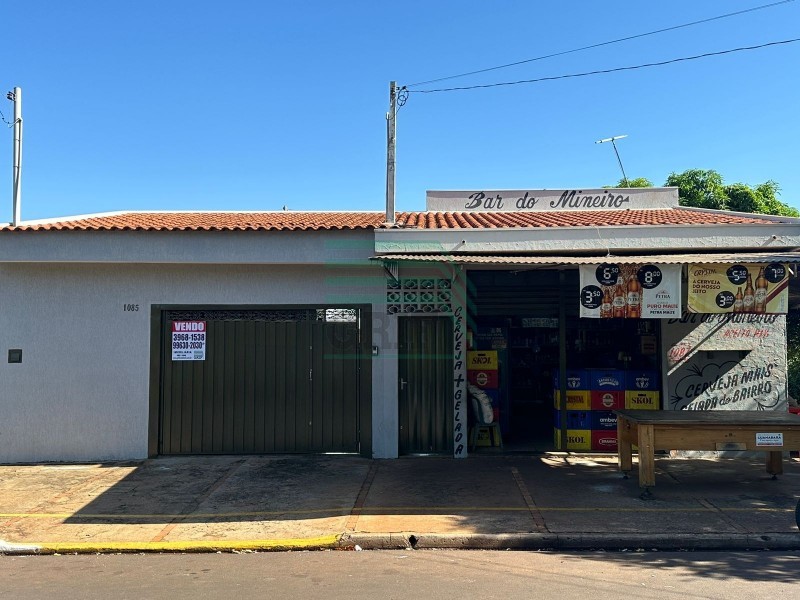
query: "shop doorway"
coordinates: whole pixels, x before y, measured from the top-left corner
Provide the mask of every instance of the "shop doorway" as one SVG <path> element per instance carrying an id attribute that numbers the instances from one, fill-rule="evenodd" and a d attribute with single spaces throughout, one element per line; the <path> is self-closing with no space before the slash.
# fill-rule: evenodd
<path id="1" fill-rule="evenodd" d="M 637 372 L 639 382 L 647 380 L 639 395 L 645 400 L 658 395 L 660 321 L 647 319 L 579 319 L 579 282 L 577 270 L 531 270 L 527 271 L 470 271 L 468 275 L 470 300 L 470 350 L 491 353 L 486 362 L 497 361 L 497 376 L 478 379 L 475 373 L 467 372 L 473 386 L 487 380 L 501 427 L 505 452 L 553 451 L 559 448 L 562 415 L 559 410 L 560 384 L 559 372 L 563 365 L 569 378 L 567 382 L 568 413 L 566 417 L 569 440 L 574 441 L 572 432 L 581 432 L 580 450 L 612 450 L 612 446 L 600 447 L 613 436 L 603 435 L 601 427 L 616 432 L 609 419 L 611 409 L 624 408 L 628 381 Z"/>
<path id="2" fill-rule="evenodd" d="M 452 379 L 453 365 L 453 322 L 451 317 L 399 317 L 399 340 L 400 348 L 398 384 L 399 416 L 399 454 L 452 454 L 453 444 L 452 426 L 453 420 L 453 383 Z"/>

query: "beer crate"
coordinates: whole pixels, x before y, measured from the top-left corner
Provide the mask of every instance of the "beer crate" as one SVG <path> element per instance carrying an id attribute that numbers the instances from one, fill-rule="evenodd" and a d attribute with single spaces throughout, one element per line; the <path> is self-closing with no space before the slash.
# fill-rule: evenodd
<path id="1" fill-rule="evenodd" d="M 590 374 L 589 389 L 595 391 L 615 391 L 624 391 L 626 383 L 625 371 L 612 369 L 591 369 Z"/>
<path id="2" fill-rule="evenodd" d="M 567 390 L 589 390 L 589 370 L 581 369 L 566 369 L 566 386 Z M 559 369 L 555 369 L 553 376 L 553 389 L 560 389 L 560 373 Z"/>
<path id="3" fill-rule="evenodd" d="M 660 410 L 660 393 L 656 391 L 625 391 L 625 409 L 632 409 L 655 410 Z"/>
<path id="4" fill-rule="evenodd" d="M 567 408 L 569 410 L 590 410 L 591 406 L 590 398 L 590 394 L 588 390 L 569 390 L 566 392 Z M 554 408 L 560 409 L 560 390 L 554 390 Z"/>
<path id="5" fill-rule="evenodd" d="M 591 450 L 595 451 L 612 452 L 617 452 L 618 448 L 617 437 L 617 431 L 616 430 L 592 430 L 591 435 Z"/>
<path id="6" fill-rule="evenodd" d="M 625 408 L 625 392 L 621 390 L 614 390 L 602 391 L 596 390 L 590 392 L 590 401 L 592 410 L 613 410 Z"/>
<path id="7" fill-rule="evenodd" d="M 568 429 L 592 429 L 592 411 L 586 410 L 579 411 L 573 410 L 568 410 L 566 413 L 566 423 Z M 560 410 L 554 410 L 554 427 L 560 429 L 561 425 L 561 420 L 562 414 Z"/>
<path id="8" fill-rule="evenodd" d="M 499 387 L 499 371 L 495 370 L 467 370 L 467 378 L 470 383 L 482 389 L 495 389 Z"/>
<path id="9" fill-rule="evenodd" d="M 591 411 L 591 430 L 603 430 L 605 431 L 612 430 L 616 431 L 617 427 L 617 415 L 612 411 Z"/>
<path id="10" fill-rule="evenodd" d="M 498 351 L 467 351 L 467 370 L 490 371 L 498 371 Z"/>
<path id="11" fill-rule="evenodd" d="M 635 390 L 658 391 L 660 388 L 659 376 L 657 371 L 649 370 L 632 370 L 626 372 L 626 390 Z"/>
<path id="12" fill-rule="evenodd" d="M 566 450 L 591 450 L 591 430 L 587 429 L 567 429 L 566 434 L 567 443 L 566 446 Z M 560 443 L 561 437 L 561 430 L 554 427 L 554 442 L 556 449 L 561 449 Z"/>

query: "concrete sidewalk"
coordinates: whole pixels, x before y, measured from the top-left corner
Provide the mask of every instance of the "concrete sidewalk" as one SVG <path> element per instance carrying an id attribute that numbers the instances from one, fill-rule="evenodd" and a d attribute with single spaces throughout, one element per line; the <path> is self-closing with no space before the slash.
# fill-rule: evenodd
<path id="1" fill-rule="evenodd" d="M 583 548 L 708 549 L 799 549 L 800 541 L 794 510 L 800 495 L 800 460 L 784 459 L 785 473 L 775 480 L 765 473 L 763 460 L 656 458 L 657 480 L 650 499 L 642 499 L 635 471 L 625 480 L 617 469 L 615 456 L 550 453 L 539 455 L 477 455 L 464 460 L 429 457 L 379 461 L 347 456 L 166 457 L 134 463 L 13 465 L 0 467 L 0 552 L 31 553 L 254 550 L 334 548 L 416 548 L 579 549 Z"/>

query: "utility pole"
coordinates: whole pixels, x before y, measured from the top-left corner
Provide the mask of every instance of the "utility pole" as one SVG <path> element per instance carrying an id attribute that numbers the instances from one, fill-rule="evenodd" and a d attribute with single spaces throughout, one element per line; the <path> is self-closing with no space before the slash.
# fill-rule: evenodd
<path id="1" fill-rule="evenodd" d="M 13 208 L 12 215 L 12 225 L 16 226 L 20 223 L 21 205 L 21 172 L 22 150 L 22 133 L 23 123 L 21 113 L 21 106 L 22 102 L 21 93 L 21 88 L 16 87 L 6 95 L 8 99 L 14 102 L 13 133 L 13 162 L 12 185 Z"/>
<path id="2" fill-rule="evenodd" d="M 613 147 L 623 176 L 623 180 L 625 187 L 629 186 L 627 178 L 625 174 L 621 159 L 615 144 L 615 140 L 620 139 L 626 138 L 627 134 L 624 135 L 616 136 L 609 138 L 602 139 L 595 142 L 597 144 L 611 142 Z"/>
<path id="3" fill-rule="evenodd" d="M 395 185 L 396 173 L 395 169 L 396 163 L 396 124 L 397 102 L 397 90 L 396 81 L 390 81 L 389 110 L 386 115 L 387 123 L 387 157 L 386 180 L 386 226 L 394 226 L 395 222 Z"/>

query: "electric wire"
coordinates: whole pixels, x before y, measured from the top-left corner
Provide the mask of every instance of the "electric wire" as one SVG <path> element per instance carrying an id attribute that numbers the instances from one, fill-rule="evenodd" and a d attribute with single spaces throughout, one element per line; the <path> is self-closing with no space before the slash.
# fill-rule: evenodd
<path id="1" fill-rule="evenodd" d="M 559 52 L 488 68 L 406 85 L 404 87 L 409 88 L 492 71 L 573 53 L 657 34 L 688 27 L 709 22 L 777 6 L 796 1 L 794 0 L 781 0 L 776 2 L 700 20 L 621 38 Z"/>
<path id="2" fill-rule="evenodd" d="M 533 79 L 458 87 L 421 90 L 407 90 L 411 93 L 423 94 L 477 89 L 526 84 L 603 74 L 660 66 L 738 52 L 755 50 L 767 47 L 792 43 L 800 41 L 800 37 L 792 39 L 772 42 L 759 45 L 735 48 L 716 52 L 711 52 L 693 56 L 683 57 L 657 62 L 578 73 L 544 77 Z"/>

